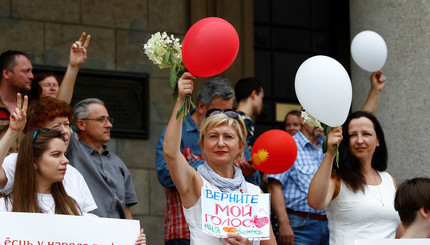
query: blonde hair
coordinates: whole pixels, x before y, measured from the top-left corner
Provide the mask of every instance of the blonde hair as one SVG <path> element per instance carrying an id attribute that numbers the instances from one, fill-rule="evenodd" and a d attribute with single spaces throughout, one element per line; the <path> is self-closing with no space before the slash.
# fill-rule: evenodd
<path id="1" fill-rule="evenodd" d="M 229 117 L 223 113 L 221 113 L 208 117 L 204 119 L 200 127 L 200 138 L 198 143 L 201 145 L 203 144 L 204 138 L 208 131 L 214 128 L 225 125 L 234 129 L 237 134 L 239 139 L 239 143 L 241 148 L 246 145 L 246 127 L 243 121 L 240 117 L 234 118 Z M 237 155 L 236 160 L 243 158 L 243 150 Z"/>

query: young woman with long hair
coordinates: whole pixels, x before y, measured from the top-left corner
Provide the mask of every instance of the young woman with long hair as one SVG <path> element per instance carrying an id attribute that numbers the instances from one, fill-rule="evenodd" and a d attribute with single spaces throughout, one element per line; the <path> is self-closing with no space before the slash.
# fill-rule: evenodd
<path id="1" fill-rule="evenodd" d="M 328 135 L 327 152 L 317 172 L 311 182 L 308 194 L 308 204 L 315 209 L 326 209 L 329 222 L 330 236 L 330 244 L 353 244 L 356 239 L 380 238 L 382 239 L 395 238 L 397 230 L 401 231 L 399 215 L 394 209 L 394 197 L 396 190 L 396 184 L 394 180 L 386 171 L 388 154 L 383 131 L 377 119 L 370 113 L 361 111 L 350 114 L 343 126 L 333 129 Z M 339 168 L 333 160 L 335 156 L 334 145 L 339 145 L 340 156 L 339 161 Z"/>

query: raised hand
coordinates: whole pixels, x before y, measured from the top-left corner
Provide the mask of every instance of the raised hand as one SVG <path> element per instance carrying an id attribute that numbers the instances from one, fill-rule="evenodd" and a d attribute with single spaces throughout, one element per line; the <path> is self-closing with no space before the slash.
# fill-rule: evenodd
<path id="1" fill-rule="evenodd" d="M 9 128 L 13 131 L 20 133 L 22 132 L 26 124 L 26 113 L 28 105 L 28 97 L 24 95 L 23 105 L 21 102 L 21 94 L 17 92 L 17 107 L 10 116 L 10 119 Z"/>
<path id="2" fill-rule="evenodd" d="M 196 79 L 196 77 L 190 73 L 189 72 L 185 72 L 181 77 L 178 82 L 178 98 L 181 100 L 183 100 L 187 95 L 192 94 L 193 88 L 193 79 Z"/>
<path id="3" fill-rule="evenodd" d="M 383 71 L 376 71 L 378 72 L 373 72 L 370 79 L 371 81 L 371 88 L 380 92 L 382 91 L 385 85 L 385 81 L 386 79 L 384 75 L 383 76 Z"/>
<path id="4" fill-rule="evenodd" d="M 86 34 L 87 33 L 83 32 L 79 40 L 74 42 L 70 50 L 69 64 L 74 67 L 76 67 L 80 68 L 85 62 L 87 58 L 87 49 L 89 45 L 91 37 L 90 35 L 86 35 Z"/>
<path id="5" fill-rule="evenodd" d="M 342 133 L 342 127 L 336 127 L 331 130 L 327 137 L 328 137 L 327 146 L 327 152 L 330 153 L 328 152 L 332 153 L 335 145 L 339 146 L 339 145 L 343 138 Z"/>

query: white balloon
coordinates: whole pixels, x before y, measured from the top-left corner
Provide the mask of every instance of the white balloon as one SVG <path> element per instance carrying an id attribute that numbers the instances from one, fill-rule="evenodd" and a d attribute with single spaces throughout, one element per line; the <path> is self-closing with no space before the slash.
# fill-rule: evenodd
<path id="1" fill-rule="evenodd" d="M 352 90 L 351 81 L 348 74 L 342 65 L 334 59 L 326 56 L 319 55 L 310 58 L 303 62 L 296 73 L 295 82 L 295 89 L 298 100 L 305 110 L 316 119 L 331 127 L 336 127 L 342 125 L 345 121 L 349 113 L 352 99 Z"/>
<path id="2" fill-rule="evenodd" d="M 353 39 L 351 45 L 351 53 L 352 57 L 356 64 L 366 71 L 373 72 L 378 71 L 382 69 L 386 61 L 387 57 L 387 48 L 386 44 L 384 40 L 378 33 L 371 31 L 363 31 L 356 35 Z"/>

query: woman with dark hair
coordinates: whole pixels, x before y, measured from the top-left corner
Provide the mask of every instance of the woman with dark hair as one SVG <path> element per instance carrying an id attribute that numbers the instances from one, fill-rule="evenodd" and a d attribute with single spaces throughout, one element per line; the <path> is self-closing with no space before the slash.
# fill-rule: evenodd
<path id="1" fill-rule="evenodd" d="M 61 83 L 59 79 L 55 76 L 53 72 L 44 72 L 36 75 L 35 76 L 31 84 L 31 88 L 29 96 L 30 97 L 30 101 L 37 100 L 44 97 L 49 97 L 56 98 L 58 93 L 59 87 Z"/>
<path id="2" fill-rule="evenodd" d="M 343 126 L 333 129 L 328 135 L 327 152 L 317 172 L 311 182 L 308 194 L 308 204 L 315 209 L 326 209 L 329 222 L 330 238 L 330 244 L 354 244 L 355 239 L 382 238 L 395 238 L 397 228 L 399 228 L 400 220 L 398 214 L 394 209 L 394 197 L 396 189 L 396 184 L 393 178 L 385 171 L 387 167 L 387 149 L 382 128 L 376 118 L 368 112 L 359 111 L 349 115 Z M 334 160 L 335 156 L 334 145 L 339 145 L 340 158 L 338 167 Z"/>

